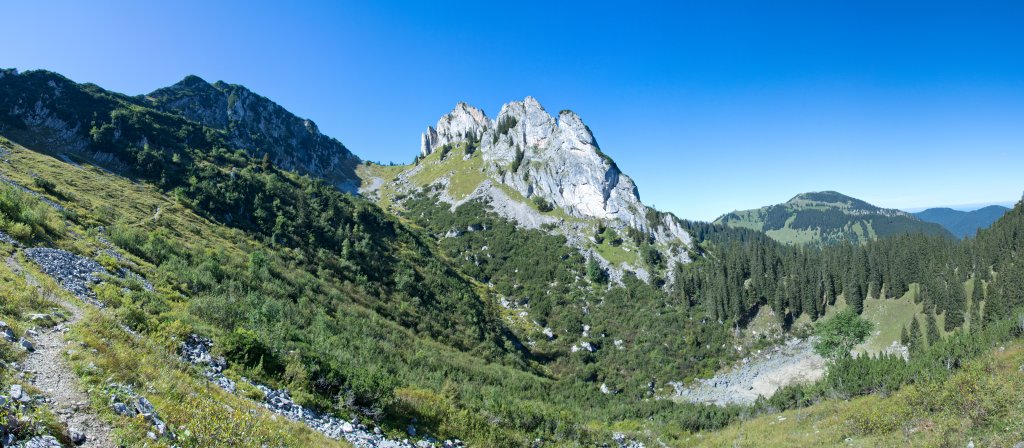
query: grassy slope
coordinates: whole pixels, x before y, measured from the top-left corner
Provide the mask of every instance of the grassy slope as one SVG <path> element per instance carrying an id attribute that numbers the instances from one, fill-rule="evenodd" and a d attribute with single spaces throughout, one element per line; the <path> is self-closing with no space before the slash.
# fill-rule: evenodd
<path id="1" fill-rule="evenodd" d="M 113 309 L 95 313 L 72 331 L 73 338 L 98 352 L 79 352 L 71 359 L 85 383 L 93 388 L 92 398 L 102 413 L 110 418 L 102 388 L 109 379 L 133 385 L 145 391 L 171 426 L 187 428 L 194 438 L 180 446 L 210 446 L 216 438 L 239 441 L 238 445 L 328 446 L 345 445 L 280 418 L 275 420 L 257 404 L 242 397 L 251 390 L 232 395 L 211 386 L 188 367 L 181 364 L 172 350 L 178 345 L 172 339 L 193 331 L 215 335 L 222 331 L 192 316 L 190 298 L 182 298 L 159 316 L 148 316 L 159 333 L 142 335 L 140 340 L 132 340 L 120 327 L 121 317 Z M 271 250 L 244 232 L 210 222 L 147 184 L 134 182 L 89 165 L 74 167 L 57 159 L 4 141 L 5 146 L 14 148 L 0 166 L 0 173 L 24 185 L 31 185 L 33 175 L 53 180 L 66 197 L 63 202 L 83 223 L 73 229 L 78 237 L 64 237 L 47 244 L 93 257 L 102 246 L 89 229 L 116 221 L 142 226 L 151 225 L 170 230 L 174 243 L 190 250 L 222 250 L 232 258 L 246 259 L 253 250 Z M 553 380 L 482 360 L 432 341 L 422 339 L 396 326 L 393 331 L 410 353 L 412 367 L 428 369 L 467 382 L 459 389 L 515 413 L 518 409 L 562 415 L 565 423 L 559 430 L 567 434 L 577 423 L 598 434 L 609 435 L 607 423 L 592 421 L 564 406 L 564 402 L 550 403 L 540 398 L 556 387 Z M 397 399 L 410 416 L 448 402 L 439 393 L 443 387 L 428 380 L 412 380 L 396 390 Z M 145 435 L 144 426 L 135 422 L 114 419 L 123 440 L 129 447 L 139 443 Z M 126 252 L 126 257 L 140 266 L 139 271 L 162 287 L 162 269 Z M 518 446 L 521 435 L 497 426 L 477 427 L 479 434 L 501 433 L 506 446 Z M 457 407 L 449 418 L 468 421 L 467 426 L 486 421 L 486 415 Z M 360 318 L 390 329 L 389 323 L 371 311 L 363 310 Z M 402 432 L 408 422 L 384 421 L 384 431 Z M 477 433 L 458 430 L 454 435 L 473 443 Z M 226 373 L 236 379 L 248 372 L 231 368 Z M 510 393 L 510 387 L 526 387 L 522 397 Z M 645 421 L 633 421 L 629 427 L 650 427 Z M 594 391 L 578 392 L 592 401 Z M 421 358 L 420 353 L 438 354 Z M 376 340 L 377 334 L 362 337 Z M 381 345 L 398 342 L 380 341 Z M 331 347 L 332 352 L 345 348 Z"/>
<path id="2" fill-rule="evenodd" d="M 470 195 L 487 177 L 483 164 L 483 157 L 481 151 L 475 151 L 469 159 L 464 158 L 466 143 L 457 143 L 442 159 L 441 151 L 436 151 L 421 159 L 417 165 L 407 165 L 385 166 L 373 164 L 360 165 L 358 172 L 362 179 L 364 187 L 372 185 L 378 178 L 381 184 L 377 198 L 378 203 L 383 209 L 394 210 L 393 206 L 399 194 L 394 183 L 395 179 L 404 172 L 415 170 L 409 179 L 414 187 L 424 188 L 444 178 L 448 179 L 446 192 L 452 199 L 461 200 Z M 602 244 L 594 244 L 593 247 L 605 260 L 614 265 L 640 265 L 639 253 L 632 241 L 625 241 L 621 246 L 614 246 L 606 242 Z M 543 213 L 566 222 L 574 222 L 588 224 L 596 228 L 596 221 L 571 216 L 557 206 L 556 209 Z M 509 186 L 496 182 L 495 186 L 503 191 L 513 200 L 527 205 L 535 210 L 539 209 L 536 204 Z"/>
<path id="3" fill-rule="evenodd" d="M 694 434 L 678 440 L 678 446 L 729 446 L 746 447 L 803 446 L 965 446 L 971 440 L 978 446 L 1011 446 L 1024 439 L 1024 422 L 1018 417 L 1024 413 L 1024 375 L 1020 375 L 1019 368 L 1024 362 L 1024 344 L 1014 342 L 974 361 L 942 383 L 907 387 L 888 397 L 868 396 L 846 401 L 831 400 L 805 408 L 760 417 L 738 423 L 716 432 Z"/>
<path id="4" fill-rule="evenodd" d="M 798 212 L 810 210 L 827 211 L 831 209 L 840 210 L 851 209 L 850 205 L 845 203 L 825 204 L 818 202 L 810 202 L 803 200 L 792 200 L 784 205 L 790 215 L 783 228 L 765 230 L 765 214 L 770 207 L 765 207 L 758 209 L 735 211 L 719 218 L 714 222 L 736 228 L 745 228 L 754 230 L 763 231 L 771 238 L 783 243 L 798 244 L 809 244 L 820 243 L 829 238 L 845 235 L 855 236 L 859 241 L 864 241 L 879 238 L 879 232 L 876 224 L 873 219 L 863 219 L 856 216 L 849 216 L 849 222 L 842 227 L 824 233 L 821 228 L 798 229 L 792 227 Z M 903 218 L 897 218 L 906 231 L 918 230 L 933 233 L 936 229 L 928 228 L 933 224 L 927 223 L 919 223 Z"/>
<path id="5" fill-rule="evenodd" d="M 195 374 L 178 360 L 172 337 L 180 338 L 183 334 L 167 334 L 133 337 L 123 330 L 112 309 L 93 310 L 67 335 L 70 341 L 89 350 L 73 350 L 68 359 L 90 393 L 91 403 L 100 415 L 112 423 L 120 443 L 127 446 L 164 446 L 165 441 L 153 442 L 146 437 L 147 427 L 142 421 L 117 417 L 110 409 L 105 388 L 109 382 L 133 385 L 150 399 L 169 425 L 177 429 L 180 446 L 209 446 L 224 443 L 246 446 L 268 444 L 274 446 L 348 446 L 346 442 L 332 441 L 302 425 L 276 417 L 252 400 L 226 393 Z M 91 166 L 74 167 L 44 155 L 17 147 L 7 155 L 8 163 L 0 164 L 0 173 L 24 185 L 31 185 L 30 176 L 35 175 L 52 180 L 71 198 L 62 202 L 87 223 L 89 216 L 116 216 L 137 221 L 152 219 L 161 220 L 179 232 L 182 244 L 186 241 L 220 242 L 226 250 L 245 256 L 236 243 L 245 238 L 241 232 L 212 225 L 151 188 L 107 173 Z M 85 229 L 71 224 L 66 235 L 45 244 L 90 255 L 104 246 Z M 52 279 L 38 271 L 32 262 L 22 259 L 20 264 L 37 278 L 45 289 L 85 308 L 90 308 L 60 289 Z M 178 314 L 187 321 L 186 303 L 177 303 L 169 313 Z M 147 276 L 154 274 L 143 261 L 135 259 Z M 9 269 L 0 265 L 0 278 L 4 278 Z M 2 312 L 8 316 L 17 316 L 8 309 Z M 40 309 L 37 303 L 27 308 Z"/>
<path id="6" fill-rule="evenodd" d="M 868 298 L 864 300 L 862 316 L 874 324 L 873 332 L 866 341 L 854 348 L 859 353 L 879 354 L 900 338 L 902 329 L 908 326 L 915 315 L 923 328 L 926 316 L 923 310 L 923 304 L 913 302 L 917 292 L 917 284 L 911 286 L 911 290 L 899 298 Z M 751 323 L 747 330 L 756 330 L 760 333 L 782 331 L 774 317 L 769 318 L 766 312 L 761 312 Z M 847 307 L 846 302 L 841 294 L 835 304 L 827 308 L 825 316 L 819 320 L 829 318 Z M 802 315 L 793 323 L 794 329 L 813 324 L 806 315 Z M 950 333 L 944 330 L 944 315 L 940 314 L 935 317 L 940 332 L 944 337 Z M 973 279 L 963 284 L 970 296 Z"/>

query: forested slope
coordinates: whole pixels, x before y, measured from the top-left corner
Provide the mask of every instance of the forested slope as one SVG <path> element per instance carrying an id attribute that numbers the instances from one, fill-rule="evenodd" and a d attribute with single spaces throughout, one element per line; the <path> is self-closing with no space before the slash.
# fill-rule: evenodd
<path id="1" fill-rule="evenodd" d="M 568 445 L 589 446 L 629 439 L 686 446 L 693 432 L 718 428 L 748 416 L 946 379 L 984 351 L 1020 333 L 1012 322 L 1024 301 L 1020 255 L 1024 223 L 1020 204 L 977 238 L 959 242 L 945 235 L 910 233 L 858 242 L 838 241 L 823 247 L 781 244 L 758 231 L 685 221 L 647 209 L 647 228 L 591 229 L 596 246 L 612 237 L 634 265 L 659 274 L 644 280 L 625 269 L 619 279 L 550 225 L 525 228 L 493 211 L 493 205 L 480 197 L 455 204 L 438 200 L 441 191 L 428 185 L 403 197 L 397 213 L 237 146 L 238 136 L 188 117 L 152 108 L 151 100 L 121 95 L 45 72 L 5 73 L 0 79 L 0 133 L 5 156 L 0 175 L 64 209 L 58 216 L 40 220 L 18 208 L 2 209 L 1 229 L 19 244 L 56 247 L 100 261 L 111 273 L 130 268 L 154 285 L 152 290 L 106 277 L 91 289 L 105 307 L 72 331 L 104 348 L 77 360 L 103 367 L 101 372 L 81 370 L 82 381 L 101 381 L 107 375 L 139 389 L 154 387 L 171 424 L 201 425 L 197 410 L 175 405 L 170 370 L 183 369 L 193 383 L 204 377 L 181 366 L 176 354 L 181 342 L 194 334 L 212 339 L 215 354 L 227 359 L 226 377 L 244 385 L 243 377 L 289 391 L 297 402 L 347 418 L 357 417 L 395 438 L 413 429 L 438 438 L 459 438 L 480 446 Z M 947 340 L 932 338 L 928 322 L 906 329 L 911 358 L 841 358 L 818 385 L 795 386 L 751 408 L 705 406 L 658 399 L 673 393 L 668 383 L 706 376 L 778 340 L 739 341 L 736 334 L 764 309 L 772 310 L 781 328 L 813 323 L 840 302 L 860 313 L 865 297 L 899 297 L 912 289 L 926 316 L 942 316 Z M 694 262 L 670 264 L 653 228 L 668 223 L 693 237 L 692 247 L 675 246 Z M 244 436 L 300 446 L 311 435 L 274 426 L 270 433 Z M 126 361 L 133 356 L 144 357 L 150 365 L 139 373 Z M 261 392 L 244 387 L 230 397 L 261 399 Z M 16 245 L 4 243 L 3 249 L 17 254 Z"/>

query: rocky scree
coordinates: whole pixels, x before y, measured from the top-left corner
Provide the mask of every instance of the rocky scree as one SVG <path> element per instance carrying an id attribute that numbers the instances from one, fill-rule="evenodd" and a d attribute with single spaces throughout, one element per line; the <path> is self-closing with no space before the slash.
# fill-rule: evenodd
<path id="1" fill-rule="evenodd" d="M 36 406 L 45 402 L 45 397 L 32 397 L 21 385 L 15 384 L 9 387 L 8 395 L 0 395 L 0 446 L 13 447 L 58 448 L 62 446 L 58 439 L 50 435 L 44 434 L 45 428 L 36 418 Z"/>
<path id="2" fill-rule="evenodd" d="M 168 428 L 167 424 L 162 420 L 149 400 L 135 392 L 130 386 L 117 384 L 109 384 L 108 388 L 111 409 L 120 416 L 131 418 L 141 416 L 150 425 L 152 430 L 148 432 L 147 436 L 154 440 L 164 437 L 170 440 L 176 440 L 176 434 Z"/>
<path id="3" fill-rule="evenodd" d="M 438 447 L 451 448 L 465 445 L 458 439 L 438 441 L 428 437 L 414 443 L 406 439 L 401 440 L 389 439 L 377 428 L 371 429 L 357 420 L 349 421 L 304 407 L 294 402 L 287 390 L 270 388 L 264 385 L 245 380 L 261 391 L 264 396 L 261 405 L 273 412 L 284 416 L 294 421 L 301 422 L 332 439 L 343 439 L 359 448 L 387 448 Z M 226 361 L 212 356 L 210 352 L 214 343 L 210 339 L 191 334 L 181 345 L 180 352 L 182 359 L 187 362 L 204 368 L 204 375 L 212 382 L 229 392 L 234 393 L 236 389 L 236 383 L 222 374 L 227 365 Z M 411 437 L 416 434 L 415 426 L 410 425 L 407 431 Z"/>
<path id="4" fill-rule="evenodd" d="M 62 288 L 70 292 L 83 301 L 101 307 L 105 306 L 95 298 L 95 294 L 88 286 L 100 282 L 100 275 L 109 274 L 107 270 L 96 261 L 60 249 L 44 248 L 29 248 L 24 251 L 25 255 L 39 265 L 42 271 L 56 280 Z"/>
<path id="5" fill-rule="evenodd" d="M 826 361 L 812 350 L 814 339 L 799 339 L 793 338 L 769 350 L 762 351 L 751 357 L 745 358 L 734 368 L 708 379 L 698 379 L 690 386 L 677 382 L 668 383 L 675 389 L 675 398 L 685 401 L 722 405 L 733 404 L 753 404 L 759 396 L 769 397 L 780 388 L 797 382 L 814 381 L 823 375 Z"/>

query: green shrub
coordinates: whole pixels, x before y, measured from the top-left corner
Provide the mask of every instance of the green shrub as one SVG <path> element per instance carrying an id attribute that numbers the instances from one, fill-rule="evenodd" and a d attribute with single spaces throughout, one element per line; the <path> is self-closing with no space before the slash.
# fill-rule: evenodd
<path id="1" fill-rule="evenodd" d="M 538 195 L 532 197 L 532 201 L 539 211 L 543 213 L 549 212 L 554 210 L 554 206 L 549 201 Z"/>
<path id="2" fill-rule="evenodd" d="M 33 184 L 37 187 L 43 190 L 56 196 L 61 196 L 61 195 L 56 186 L 51 180 L 40 177 L 34 177 L 33 180 Z"/>
<path id="3" fill-rule="evenodd" d="M 229 362 L 252 368 L 260 368 L 267 373 L 273 373 L 281 370 L 279 364 L 270 349 L 261 341 L 256 333 L 244 328 L 238 328 L 222 337 L 219 346 L 224 356 Z"/>
<path id="4" fill-rule="evenodd" d="M 847 425 L 854 434 L 866 435 L 870 434 L 889 433 L 909 424 L 913 416 L 913 411 L 906 401 L 898 398 L 889 399 L 873 396 L 859 403 L 857 407 L 852 409 L 847 420 Z"/>
<path id="5" fill-rule="evenodd" d="M 862 342 L 870 335 L 873 326 L 871 322 L 861 317 L 854 311 L 850 309 L 845 309 L 826 321 L 820 322 L 815 326 L 815 334 L 819 338 L 814 345 L 814 351 L 824 357 L 833 359 L 843 356 L 848 356 L 853 347 Z"/>

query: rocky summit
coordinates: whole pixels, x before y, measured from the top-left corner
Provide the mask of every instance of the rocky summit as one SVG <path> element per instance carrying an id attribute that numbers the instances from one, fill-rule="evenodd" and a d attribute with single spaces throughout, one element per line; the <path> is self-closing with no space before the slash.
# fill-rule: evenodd
<path id="1" fill-rule="evenodd" d="M 576 113 L 565 109 L 553 118 L 533 96 L 524 100 L 504 104 L 496 120 L 489 119 L 484 112 L 465 103 L 459 103 L 454 110 L 440 119 L 435 127 L 429 127 L 422 137 L 421 153 L 426 156 L 444 146 L 464 142 L 478 144 L 484 158 L 485 168 L 490 176 L 528 198 L 539 196 L 575 217 L 617 220 L 638 228 L 646 228 L 645 207 L 641 202 L 637 188 L 631 178 L 621 172 L 614 162 L 602 153 L 592 133 Z"/>

